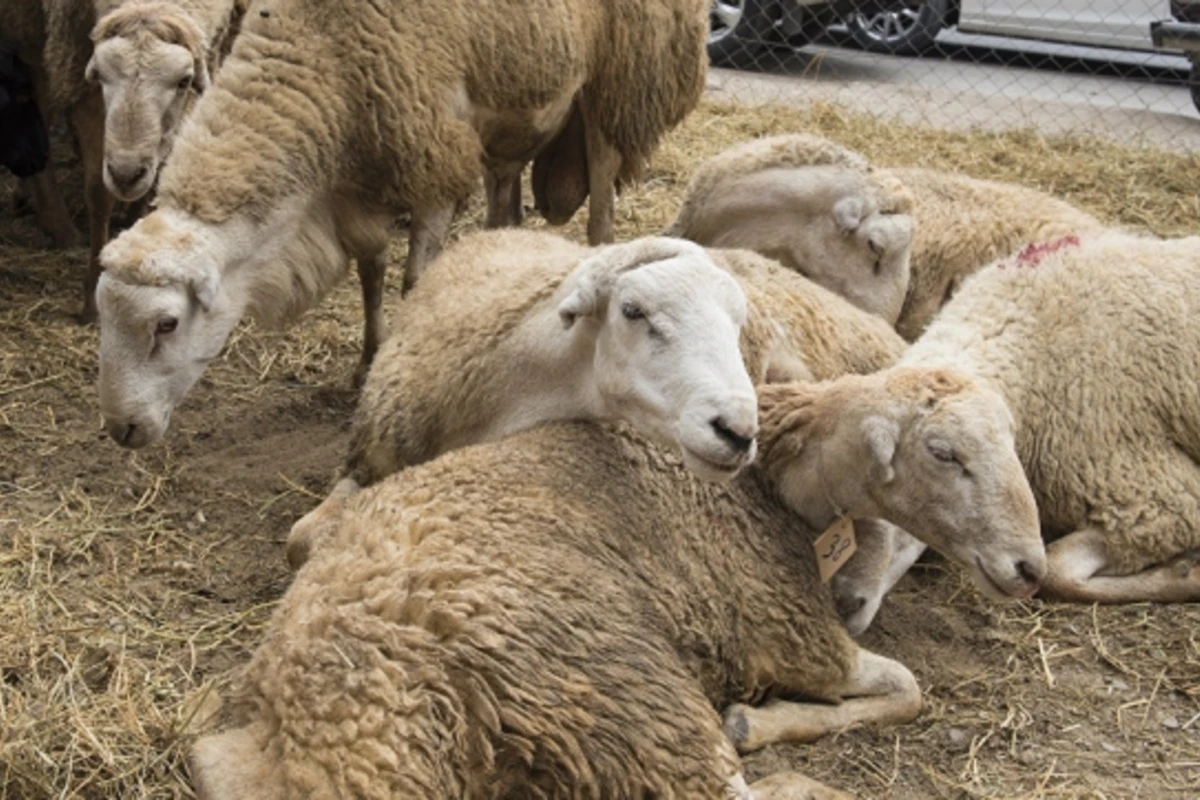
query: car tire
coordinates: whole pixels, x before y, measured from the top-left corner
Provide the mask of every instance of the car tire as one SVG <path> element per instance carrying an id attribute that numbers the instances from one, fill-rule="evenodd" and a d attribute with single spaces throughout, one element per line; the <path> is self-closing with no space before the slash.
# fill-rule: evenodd
<path id="1" fill-rule="evenodd" d="M 710 0 L 710 31 L 706 48 L 712 65 L 739 68 L 754 67 L 761 62 L 762 51 L 769 42 L 768 35 L 773 27 L 767 8 L 767 4 L 761 0 Z"/>
<path id="2" fill-rule="evenodd" d="M 916 0 L 899 9 L 869 15 L 858 13 L 851 14 L 845 22 L 854 40 L 859 46 L 868 51 L 889 54 L 918 55 L 931 49 L 939 32 L 945 27 L 949 4 L 948 0 Z"/>

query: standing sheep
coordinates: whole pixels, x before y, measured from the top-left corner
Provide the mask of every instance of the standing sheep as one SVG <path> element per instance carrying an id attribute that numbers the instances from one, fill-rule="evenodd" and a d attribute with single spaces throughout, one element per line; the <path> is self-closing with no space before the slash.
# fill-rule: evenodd
<path id="1" fill-rule="evenodd" d="M 670 254 L 701 252 L 697 245 L 680 240 L 649 239 L 603 250 L 589 259 L 587 249 L 550 234 L 531 231 L 507 231 L 473 235 L 443 253 L 397 311 L 406 322 L 405 336 L 386 343 L 367 379 L 355 416 L 348 462 L 331 496 L 294 526 L 288 540 L 288 559 L 295 566 L 304 561 L 312 544 L 337 521 L 342 503 L 360 488 L 457 447 L 498 438 L 550 420 L 620 416 L 661 441 L 679 446 L 690 468 L 702 473 L 715 471 L 702 458 L 727 460 L 722 441 L 738 441 L 711 427 L 709 420 L 735 419 L 713 411 L 697 416 L 677 393 L 697 391 L 695 378 L 671 388 L 681 372 L 667 364 L 677 358 L 683 366 L 698 363 L 698 355 L 717 346 L 716 328 L 697 314 L 714 300 L 691 300 L 693 294 L 724 296 L 740 285 L 748 301 L 748 315 L 741 331 L 741 352 L 752 379 L 829 379 L 849 372 L 868 373 L 895 363 L 904 343 L 885 323 L 767 259 L 745 251 L 711 251 L 711 258 L 737 280 L 709 265 L 717 276 L 697 272 L 627 309 L 613 280 L 596 281 L 597 266 L 617 275 L 613 254 L 629 253 L 624 269 Z"/>
<path id="2" fill-rule="evenodd" d="M 689 186 L 681 210 L 667 232 L 709 245 L 747 247 L 779 260 L 865 309 L 888 320 L 906 340 L 914 340 L 967 275 L 1033 241 L 1099 230 L 1102 223 L 1073 206 L 1033 189 L 918 168 L 873 168 L 859 155 L 816 136 L 796 134 L 754 140 L 731 148 L 701 165 Z M 881 258 L 874 240 L 888 237 L 876 231 L 890 213 L 911 216 L 913 226 L 911 256 L 906 260 Z"/>
<path id="3" fill-rule="evenodd" d="M 356 497 L 334 539 L 295 576 L 245 674 L 237 729 L 202 738 L 192 751 L 192 774 L 201 800 L 310 798 L 693 797 L 759 798 L 840 796 L 798 776 L 781 776 L 747 788 L 736 755 L 778 740 L 807 741 L 857 722 L 906 722 L 920 711 L 920 690 L 906 667 L 855 646 L 819 586 L 806 528 L 778 498 L 805 497 L 812 486 L 792 479 L 792 464 L 815 456 L 827 458 L 838 502 L 848 513 L 890 516 L 936 542 L 972 532 L 974 547 L 952 551 L 965 564 L 1045 566 L 1033 502 L 1014 453 L 978 434 L 1006 422 L 1002 403 L 950 373 L 914 370 L 895 378 L 885 396 L 874 378 L 849 378 L 839 387 L 767 387 L 762 396 L 761 462 L 727 486 L 697 481 L 676 460 L 623 427 L 562 422 L 457 451 L 388 479 Z M 978 481 L 964 488 L 922 447 L 904 446 L 932 435 L 949 439 L 979 463 Z M 1032 587 L 1017 573 L 1012 588 L 1024 596 Z M 815 704 L 769 699 L 779 695 L 813 698 Z"/>
<path id="4" fill-rule="evenodd" d="M 129 0 L 120 4 L 112 0 L 26 0 L 8 25 L 20 24 L 19 43 L 40 66 L 35 75 L 41 112 L 47 119 L 62 112 L 68 116 L 81 156 L 89 224 L 89 265 L 84 278 L 81 322 L 96 320 L 95 288 L 101 271 L 100 251 L 107 242 L 114 197 L 128 201 L 138 200 L 150 192 L 181 119 L 195 96 L 207 86 L 209 73 L 228 44 L 248 0 Z M 52 173 L 44 172 L 30 185 L 35 208 L 56 208 L 63 203 Z M 0 24 L 0 37 L 8 26 Z"/>
<path id="5" fill-rule="evenodd" d="M 1049 565 L 1043 593 L 1050 597 L 1079 602 L 1187 601 L 1200 599 L 1200 569 L 1193 568 L 1200 535 L 1200 330 L 1195 314 L 1200 305 L 1200 237 L 1160 241 L 1114 231 L 1032 245 L 970 278 L 901 362 L 910 365 L 950 365 L 978 376 L 1002 392 L 1015 415 L 1018 452 L 1036 496 L 1044 532 L 1057 539 L 1048 547 Z M 877 577 L 858 587 L 861 598 L 880 596 L 922 551 L 901 538 L 902 551 L 887 559 L 887 547 L 875 548 Z"/>
<path id="6" fill-rule="evenodd" d="M 599 133 L 588 137 L 605 151 L 587 159 L 595 221 L 609 217 L 597 186 L 611 186 L 618 172 L 635 168 L 677 112 L 652 105 L 665 95 L 693 105 L 703 86 L 704 3 L 700 0 L 647 4 L 632 0 L 603 4 L 574 0 L 533 0 L 521 5 L 495 0 L 431 4 L 354 0 L 334 6 L 315 0 L 276 0 L 246 16 L 230 57 L 185 124 L 159 183 L 158 209 L 106 247 L 99 298 L 107 321 L 101 333 L 101 370 L 110 428 L 120 443 L 144 443 L 137 426 L 165 427 L 165 415 L 181 399 L 245 312 L 267 323 L 282 323 L 311 306 L 357 261 L 366 312 L 363 353 L 357 376 L 362 378 L 386 332 L 381 306 L 389 223 L 403 209 L 413 213 L 407 281 L 441 245 L 456 205 L 468 196 L 478 179 L 481 157 L 525 162 L 559 132 L 576 102 Z M 679 68 L 644 64 L 649 55 L 624 45 L 626 37 L 666 36 Z M 158 419 L 141 419 L 132 403 L 136 385 L 154 385 L 161 396 Z M 611 85 L 637 66 L 642 82 Z M 122 400 L 107 374 L 130 380 Z M 613 171 L 606 183 L 598 175 L 603 164 Z M 148 355 L 153 340 L 165 344 Z"/>
<path id="7" fill-rule="evenodd" d="M 44 53 L 47 35 L 46 13 L 41 0 L 17 0 L 5 4 L 4 13 L 0 13 L 0 40 L 9 44 L 18 59 L 29 68 L 31 88 L 41 118 L 46 127 L 51 124 L 50 84 L 44 64 Z M 39 226 L 49 234 L 57 247 L 66 248 L 76 246 L 79 236 L 55 180 L 53 162 L 47 158 L 45 168 L 21 178 L 19 185 L 20 195 L 28 199 L 37 217 Z"/>

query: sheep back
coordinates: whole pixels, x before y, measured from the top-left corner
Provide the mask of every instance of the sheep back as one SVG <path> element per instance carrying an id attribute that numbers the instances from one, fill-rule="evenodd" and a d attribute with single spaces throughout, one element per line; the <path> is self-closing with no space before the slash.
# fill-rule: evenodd
<path id="1" fill-rule="evenodd" d="M 319 797 L 370 786 L 370 796 L 464 797 L 555 796 L 566 786 L 585 796 L 721 796 L 725 781 L 738 770 L 715 711 L 733 701 L 758 696 L 778 681 L 791 681 L 813 697 L 832 699 L 849 672 L 855 650 L 819 584 L 809 541 L 795 532 L 796 521 L 754 478 L 719 487 L 693 479 L 674 458 L 622 426 L 561 422 L 453 453 L 394 477 L 357 496 L 334 540 L 296 575 L 245 674 L 241 721 L 288 744 L 276 752 L 293 793 Z"/>
<path id="2" fill-rule="evenodd" d="M 911 256 L 909 286 L 896 328 L 906 340 L 914 340 L 968 275 L 1029 243 L 1053 239 L 1068 234 L 1096 231 L 1103 227 L 1096 218 L 1055 197 L 1031 188 L 920 168 L 895 168 L 890 171 L 916 198 L 913 212 L 916 222 Z"/>

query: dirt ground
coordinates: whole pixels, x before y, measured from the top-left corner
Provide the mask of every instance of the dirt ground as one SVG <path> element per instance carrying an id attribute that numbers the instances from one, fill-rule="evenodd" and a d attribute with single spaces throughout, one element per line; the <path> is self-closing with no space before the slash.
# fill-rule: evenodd
<path id="1" fill-rule="evenodd" d="M 167 440 L 138 453 L 119 449 L 102 434 L 95 395 L 96 331 L 74 322 L 85 252 L 51 252 L 29 216 L 15 216 L 7 199 L 13 182 L 5 176 L 0 184 L 0 797 L 191 797 L 183 756 L 197 732 L 220 721 L 220 689 L 254 647 L 273 604 L 288 584 L 282 541 L 292 521 L 316 503 L 343 455 L 354 394 L 349 388 L 361 325 L 357 283 L 348 279 L 327 301 L 280 334 L 243 326 L 174 416 Z M 807 746 L 774 746 L 747 759 L 750 778 L 792 768 L 867 798 L 1184 798 L 1200 796 L 1200 616 L 1196 606 L 1075 607 L 1032 601 L 998 606 L 981 598 L 956 571 L 933 558 L 904 580 L 864 639 L 868 647 L 905 662 L 919 678 L 927 704 L 917 721 L 901 727 L 855 729 Z M 932 165 L 1024 182 L 1057 192 L 1111 221 L 1167 235 L 1198 231 L 1200 168 L 1195 159 L 1078 139 L 1048 140 L 1029 133 L 945 133 L 887 125 L 828 107 L 747 110 L 708 104 L 668 140 L 641 186 L 627 192 L 618 204 L 618 238 L 653 232 L 665 225 L 696 161 L 748 136 L 795 129 L 823 133 L 883 163 Z M 78 166 L 65 146 L 60 152 L 71 198 L 78 198 Z M 399 269 L 389 275 L 389 300 L 399 298 Z M 585 213 L 564 230 L 582 241 Z M 459 230 L 479 224 L 478 202 Z M 401 259 L 405 242 L 398 235 L 392 256 Z"/>

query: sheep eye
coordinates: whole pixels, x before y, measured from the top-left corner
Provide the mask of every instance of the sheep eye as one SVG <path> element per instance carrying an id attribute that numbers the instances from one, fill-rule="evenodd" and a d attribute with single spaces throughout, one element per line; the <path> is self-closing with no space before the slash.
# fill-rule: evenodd
<path id="1" fill-rule="evenodd" d="M 193 76 L 189 74 L 184 76 L 177 82 L 177 90 L 187 90 L 192 86 Z"/>
<path id="2" fill-rule="evenodd" d="M 155 331 L 156 335 L 168 334 L 176 330 L 178 323 L 178 319 L 174 317 L 164 317 L 157 322 Z"/>
<path id="3" fill-rule="evenodd" d="M 958 463 L 958 459 L 952 449 L 943 445 L 937 444 L 930 444 L 928 447 L 929 451 L 934 458 L 943 463 Z"/>
<path id="4" fill-rule="evenodd" d="M 879 258 L 882 254 L 883 248 L 873 240 L 868 239 L 868 246 L 872 254 Z"/>
<path id="5" fill-rule="evenodd" d="M 644 319 L 645 315 L 643 309 L 634 303 L 627 301 L 622 303 L 621 308 L 622 315 L 627 319 L 633 321 Z"/>

